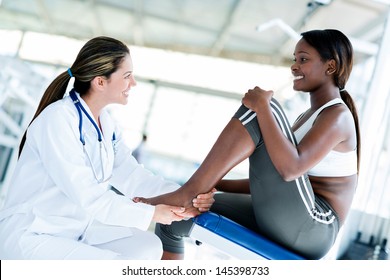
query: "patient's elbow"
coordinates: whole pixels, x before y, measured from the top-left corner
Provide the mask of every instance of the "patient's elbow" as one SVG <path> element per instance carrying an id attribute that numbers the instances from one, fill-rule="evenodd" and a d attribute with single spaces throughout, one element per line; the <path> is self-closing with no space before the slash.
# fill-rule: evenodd
<path id="1" fill-rule="evenodd" d="M 278 170 L 279 173 L 284 181 L 288 182 L 293 181 L 298 178 L 301 174 L 299 174 L 293 170 L 292 170 L 289 168 L 284 168 L 286 169 L 282 169 Z"/>
<path id="2" fill-rule="evenodd" d="M 290 176 L 282 175 L 283 180 L 287 182 L 293 181 L 298 177 L 296 176 Z"/>

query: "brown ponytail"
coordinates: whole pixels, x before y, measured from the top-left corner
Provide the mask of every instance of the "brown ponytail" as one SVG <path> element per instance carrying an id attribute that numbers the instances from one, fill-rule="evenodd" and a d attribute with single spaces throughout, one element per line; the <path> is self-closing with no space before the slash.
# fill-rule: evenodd
<path id="1" fill-rule="evenodd" d="M 53 81 L 48 87 L 44 93 L 41 99 L 37 109 L 29 125 L 35 120 L 35 119 L 47 106 L 56 101 L 62 99 L 65 93 L 68 83 L 70 79 L 68 72 L 64 72 L 57 76 Z M 23 134 L 19 147 L 19 151 L 18 156 L 19 158 L 25 143 L 27 130 Z"/>

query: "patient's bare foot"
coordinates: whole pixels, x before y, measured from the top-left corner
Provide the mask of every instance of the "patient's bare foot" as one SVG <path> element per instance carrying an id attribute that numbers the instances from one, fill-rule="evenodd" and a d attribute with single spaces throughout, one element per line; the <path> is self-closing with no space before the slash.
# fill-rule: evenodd
<path id="1" fill-rule="evenodd" d="M 168 205 L 185 207 L 186 211 L 182 213 L 183 217 L 187 218 L 194 217 L 200 214 L 200 211 L 194 207 L 192 201 L 195 196 L 186 195 L 182 189 L 169 193 L 154 197 L 150 198 L 146 198 L 138 197 L 133 200 L 137 202 L 141 202 L 153 205 L 163 204 Z"/>
<path id="2" fill-rule="evenodd" d="M 175 206 L 179 206 L 187 208 L 193 208 L 192 201 L 196 196 L 198 194 L 193 194 L 188 192 L 185 188 L 181 188 L 173 192 L 168 193 L 158 196 L 150 198 L 139 198 L 135 199 L 135 201 L 140 202 L 147 203 L 152 205 L 163 204 Z"/>

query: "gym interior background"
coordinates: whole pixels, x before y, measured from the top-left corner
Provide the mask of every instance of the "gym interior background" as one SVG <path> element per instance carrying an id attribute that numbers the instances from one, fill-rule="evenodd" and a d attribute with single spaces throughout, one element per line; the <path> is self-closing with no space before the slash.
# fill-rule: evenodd
<path id="1" fill-rule="evenodd" d="M 336 28 L 344 32 L 352 41 L 355 51 L 355 66 L 347 88 L 356 101 L 360 115 L 362 139 L 362 162 L 358 188 L 352 210 L 336 244 L 326 258 L 333 259 L 388 259 L 390 228 L 390 158 L 389 154 L 390 86 L 390 31 L 389 14 L 390 0 L 297 0 L 293 1 L 273 0 L 135 0 L 131 1 L 111 0 L 0 0 L 0 208 L 9 187 L 9 182 L 16 160 L 19 141 L 48 83 L 60 72 L 69 67 L 82 45 L 90 38 L 100 35 L 115 37 L 127 43 L 131 51 L 138 85 L 132 89 L 129 103 L 126 107 L 113 106 L 110 111 L 123 127 L 129 145 L 135 149 L 145 133 L 148 137 L 143 164 L 154 172 L 180 183 L 185 182 L 201 162 L 224 126 L 239 106 L 243 93 L 256 85 L 273 90 L 285 108 L 291 122 L 309 104 L 306 94 L 292 91 L 291 66 L 294 46 L 303 31 L 314 29 Z M 227 177 L 247 177 L 247 162 L 242 162 Z M 226 258 L 219 253 L 208 252 L 196 258 Z"/>

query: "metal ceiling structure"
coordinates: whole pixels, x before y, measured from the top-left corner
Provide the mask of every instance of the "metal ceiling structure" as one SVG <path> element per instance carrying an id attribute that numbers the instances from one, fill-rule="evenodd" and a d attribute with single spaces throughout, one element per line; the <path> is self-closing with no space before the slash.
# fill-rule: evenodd
<path id="1" fill-rule="evenodd" d="M 85 40 L 98 35 L 107 35 L 115 37 L 131 45 L 143 46 L 176 51 L 270 64 L 283 65 L 291 61 L 293 47 L 300 32 L 312 29 L 337 28 L 344 32 L 353 42 L 358 57 L 375 53 L 381 37 L 389 6 L 390 0 L 214 0 L 95 0 L 0 0 L 0 29 L 12 29 L 53 34 Z"/>

